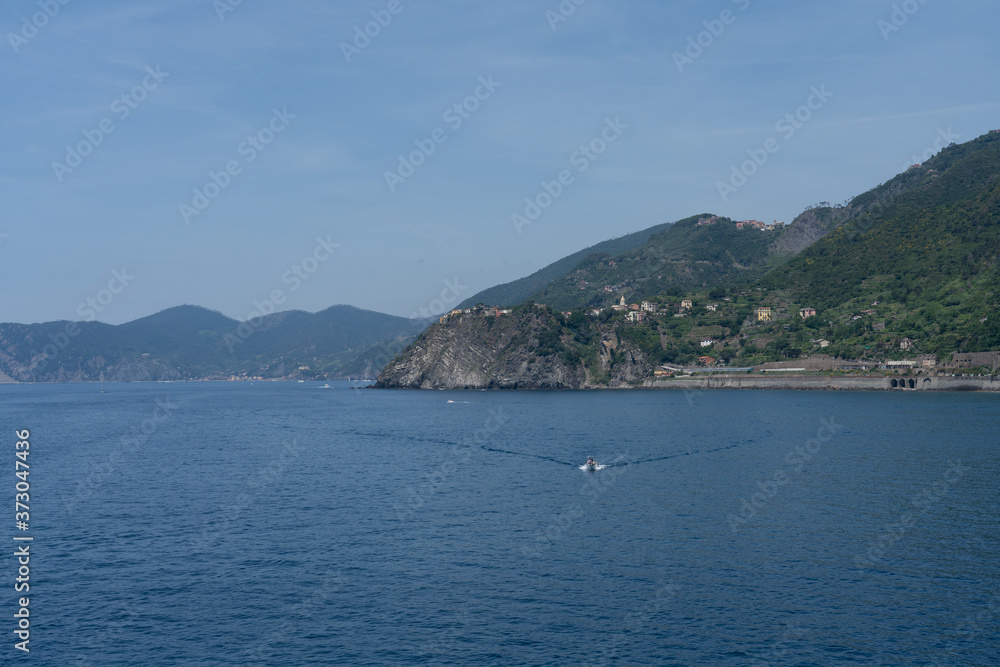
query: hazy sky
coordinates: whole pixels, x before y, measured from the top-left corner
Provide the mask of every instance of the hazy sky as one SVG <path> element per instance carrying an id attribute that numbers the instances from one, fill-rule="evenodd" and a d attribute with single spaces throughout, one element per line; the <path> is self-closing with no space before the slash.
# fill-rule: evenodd
<path id="1" fill-rule="evenodd" d="M 454 303 L 492 285 L 518 278 L 591 243 L 704 211 L 744 219 L 790 220 L 811 203 L 843 201 L 895 176 L 911 158 L 1000 127 L 1000 4 L 993 0 L 867 0 L 565 1 L 369 0 L 310 1 L 214 0 L 131 1 L 19 0 L 3 4 L 0 194 L 0 321 L 32 322 L 92 317 L 116 324 L 188 302 L 243 319 L 275 294 L 282 309 L 319 310 L 340 303 L 406 316 L 442 297 Z"/>

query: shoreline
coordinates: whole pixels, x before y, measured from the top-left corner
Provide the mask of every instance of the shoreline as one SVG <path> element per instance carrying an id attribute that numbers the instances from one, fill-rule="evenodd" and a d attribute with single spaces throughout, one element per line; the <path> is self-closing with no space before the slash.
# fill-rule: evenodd
<path id="1" fill-rule="evenodd" d="M 643 381 L 642 388 L 670 388 L 691 390 L 724 389 L 773 390 L 856 391 L 951 391 L 1000 392 L 1000 376 L 995 375 L 978 377 L 926 376 L 907 377 L 865 376 L 852 377 L 848 376 L 811 376 L 807 377 L 779 375 L 769 376 L 756 376 L 752 375 L 732 376 L 709 375 L 703 377 L 679 378 Z"/>
<path id="2" fill-rule="evenodd" d="M 1000 375 L 959 377 L 953 376 L 838 376 L 742 375 L 706 375 L 678 378 L 644 380 L 641 384 L 616 386 L 588 385 L 581 387 L 533 387 L 529 386 L 499 387 L 460 386 L 446 387 L 422 387 L 378 386 L 374 384 L 352 387 L 356 389 L 391 389 L 471 391 L 493 390 L 506 391 L 563 391 L 660 389 L 689 390 L 765 390 L 822 391 L 921 391 L 1000 392 Z M 123 384 L 172 384 L 205 383 L 276 382 L 298 383 L 298 380 L 272 379 L 255 380 L 144 380 L 128 381 Z M 8 386 L 33 385 L 99 384 L 96 382 L 3 382 Z M 306 382 L 349 382 L 346 380 L 307 380 Z"/>
<path id="3" fill-rule="evenodd" d="M 530 386 L 490 387 L 463 385 L 459 386 L 382 386 L 374 385 L 365 388 L 393 390 L 506 391 L 561 391 L 670 389 L 679 390 L 785 390 L 808 391 L 925 391 L 942 392 L 946 391 L 991 393 L 1000 391 L 1000 375 L 967 377 L 935 376 L 898 377 L 894 376 L 823 376 L 759 375 L 704 375 L 691 377 L 664 379 L 646 379 L 639 384 L 614 386 L 600 385 L 587 385 L 580 387 L 542 387 Z"/>

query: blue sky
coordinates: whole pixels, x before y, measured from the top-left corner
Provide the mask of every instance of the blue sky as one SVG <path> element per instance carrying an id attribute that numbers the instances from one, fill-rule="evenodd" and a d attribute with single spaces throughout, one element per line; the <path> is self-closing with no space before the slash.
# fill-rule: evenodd
<path id="1" fill-rule="evenodd" d="M 0 12 L 3 103 L 0 107 L 0 322 L 80 320 L 96 301 L 97 319 L 117 324 L 188 302 L 243 319 L 276 295 L 280 308 L 316 311 L 341 302 L 405 317 L 442 299 L 448 305 L 495 284 L 519 278 L 589 244 L 701 212 L 785 222 L 818 201 L 841 202 L 895 176 L 911 157 L 1000 128 L 1000 6 L 993 0 L 843 0 L 833 3 L 752 0 L 580 2 L 353 1 L 174 0 L 170 2 L 33 1 L 6 2 Z M 731 180 L 734 167 L 752 175 Z"/>

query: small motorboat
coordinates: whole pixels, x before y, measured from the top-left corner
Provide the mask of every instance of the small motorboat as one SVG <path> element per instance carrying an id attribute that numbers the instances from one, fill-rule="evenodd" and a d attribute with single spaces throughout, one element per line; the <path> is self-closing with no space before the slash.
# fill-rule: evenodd
<path id="1" fill-rule="evenodd" d="M 598 464 L 594 458 L 590 457 L 587 461 L 585 465 L 586 470 L 591 471 L 596 471 L 598 467 Z"/>

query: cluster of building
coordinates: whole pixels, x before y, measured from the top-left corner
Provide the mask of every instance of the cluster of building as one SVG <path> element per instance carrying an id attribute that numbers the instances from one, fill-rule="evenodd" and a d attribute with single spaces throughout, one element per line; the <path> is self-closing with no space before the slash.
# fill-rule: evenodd
<path id="1" fill-rule="evenodd" d="M 736 222 L 736 228 L 741 230 L 744 229 L 756 229 L 760 231 L 774 231 L 782 229 L 786 223 L 775 220 L 773 223 L 765 223 L 761 221 L 753 220 L 747 220 Z"/>
<path id="2" fill-rule="evenodd" d="M 771 307 L 759 307 L 754 311 L 757 322 L 768 322 L 772 321 L 774 314 Z M 816 316 L 817 312 L 814 308 L 809 307 L 800 309 L 799 314 L 802 319 Z"/>
<path id="3" fill-rule="evenodd" d="M 644 300 L 639 303 L 627 304 L 624 296 L 622 296 L 618 303 L 612 305 L 611 309 L 616 312 L 626 312 L 626 321 L 639 323 L 644 321 L 647 315 L 665 312 L 662 306 L 655 302 Z M 690 311 L 693 307 L 693 302 L 689 299 L 685 299 L 680 302 L 680 313 L 675 314 L 675 317 L 684 316 L 686 311 Z M 589 313 L 593 316 L 599 316 L 603 311 L 603 309 L 592 309 Z M 717 304 L 712 304 L 705 307 L 709 310 L 713 312 L 717 310 Z M 563 315 L 569 315 L 568 312 Z"/>
<path id="4" fill-rule="evenodd" d="M 482 304 L 478 304 L 470 308 L 462 309 L 456 309 L 444 314 L 439 317 L 439 322 L 443 324 L 447 322 L 450 317 L 462 315 L 470 315 L 474 314 L 486 317 L 500 317 L 512 313 L 512 309 L 503 309 L 497 306 L 487 306 Z"/>
<path id="5" fill-rule="evenodd" d="M 762 231 L 773 231 L 782 229 L 786 223 L 775 220 L 772 224 L 756 220 L 745 220 L 735 222 L 736 228 L 740 230 L 745 229 L 756 229 Z M 720 222 L 720 217 L 712 216 L 698 219 L 696 226 L 707 226 Z"/>

